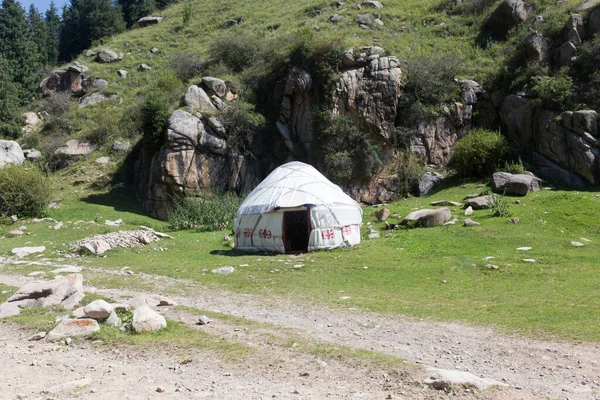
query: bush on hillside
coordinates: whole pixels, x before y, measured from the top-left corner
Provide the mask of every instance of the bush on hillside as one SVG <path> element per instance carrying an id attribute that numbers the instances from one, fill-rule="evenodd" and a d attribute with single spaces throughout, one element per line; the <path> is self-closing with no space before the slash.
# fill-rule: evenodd
<path id="1" fill-rule="evenodd" d="M 522 161 L 520 157 L 519 157 L 517 161 L 505 161 L 504 166 L 498 166 L 496 169 L 497 172 L 505 172 L 513 174 L 522 174 L 525 170 L 525 168 Z"/>
<path id="2" fill-rule="evenodd" d="M 149 89 L 149 93 L 141 105 L 139 110 L 144 147 L 151 151 L 156 151 L 161 147 L 164 141 L 168 124 L 168 119 L 180 97 L 183 92 L 183 85 L 180 79 L 174 75 L 167 75 L 160 78 L 153 87 Z"/>
<path id="3" fill-rule="evenodd" d="M 361 180 L 371 177 L 382 165 L 380 157 L 380 151 L 376 144 L 371 141 L 367 134 L 361 131 L 354 123 L 344 116 L 330 117 L 328 112 L 321 112 L 318 117 L 320 121 L 320 127 L 317 131 L 317 137 L 324 163 L 326 175 L 335 182 L 341 184 L 348 183 L 353 180 Z"/>
<path id="4" fill-rule="evenodd" d="M 457 170 L 458 174 L 465 177 L 470 176 L 481 176 L 493 172 L 495 167 L 500 164 L 500 162 L 508 150 L 508 143 L 506 138 L 497 131 L 492 131 L 481 128 L 472 129 L 464 138 L 460 139 L 455 149 L 455 152 L 451 160 L 450 165 Z"/>
<path id="5" fill-rule="evenodd" d="M 259 39 L 255 35 L 247 34 L 241 34 L 238 32 L 233 31 L 229 34 L 221 36 L 212 43 L 209 50 L 211 58 L 222 61 L 232 72 L 237 73 L 241 72 L 245 69 L 253 64 L 259 51 L 259 44 L 264 41 Z"/>
<path id="6" fill-rule="evenodd" d="M 220 114 L 220 118 L 227 134 L 226 140 L 229 147 L 242 154 L 248 154 L 250 150 L 251 145 L 256 133 L 265 127 L 265 118 L 260 114 L 255 112 L 255 108 L 252 104 L 241 101 L 238 101 L 233 103 Z"/>
<path id="7" fill-rule="evenodd" d="M 587 40 L 577 49 L 578 53 L 577 58 L 571 66 L 571 75 L 576 77 L 577 85 L 581 89 L 576 92 L 579 97 L 578 101 L 584 103 L 586 108 L 592 108 L 600 112 L 600 71 L 598 67 L 600 64 L 600 35 L 595 35 L 592 40 Z"/>
<path id="8" fill-rule="evenodd" d="M 401 195 L 405 196 L 409 194 L 414 186 L 425 172 L 426 172 L 425 163 L 421 158 L 413 153 L 409 150 L 404 150 L 398 154 L 392 172 L 396 178 L 400 180 L 400 191 Z"/>
<path id="9" fill-rule="evenodd" d="M 41 171 L 35 168 L 27 168 L 15 165 L 0 169 L 0 216 L 7 216 L 16 215 L 19 217 L 37 217 L 42 216 L 47 205 L 50 200 L 51 192 L 50 188 L 46 179 Z"/>
<path id="10" fill-rule="evenodd" d="M 573 79 L 566 73 L 566 69 L 560 70 L 560 72 L 553 76 L 545 76 L 538 80 L 533 88 L 533 92 L 537 97 L 537 101 L 544 107 L 549 109 L 558 111 L 567 109 L 572 102 L 573 90 Z"/>
<path id="11" fill-rule="evenodd" d="M 229 226 L 232 226 L 236 212 L 241 203 L 242 199 L 234 193 L 230 192 L 223 192 L 219 190 L 213 190 L 204 192 L 198 195 L 188 193 L 181 198 L 175 200 L 173 208 L 169 211 L 169 228 L 177 230 L 202 228 L 208 230 L 223 230 Z"/>
<path id="12" fill-rule="evenodd" d="M 434 105 L 451 102 L 459 97 L 460 93 L 460 87 L 454 79 L 462 70 L 463 66 L 463 62 L 459 57 L 448 55 L 435 57 L 429 56 L 420 56 L 408 58 L 403 64 L 403 71 L 406 75 L 405 85 L 404 89 L 405 99 L 409 104 L 418 101 L 425 104 Z"/>
<path id="13" fill-rule="evenodd" d="M 170 66 L 173 71 L 177 77 L 181 80 L 185 82 L 192 78 L 200 75 L 207 64 L 196 55 L 190 54 L 176 54 L 170 61 Z"/>

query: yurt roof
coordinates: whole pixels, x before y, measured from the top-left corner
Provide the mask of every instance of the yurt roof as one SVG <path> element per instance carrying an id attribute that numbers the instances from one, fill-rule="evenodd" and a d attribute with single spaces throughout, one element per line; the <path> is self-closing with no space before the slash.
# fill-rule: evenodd
<path id="1" fill-rule="evenodd" d="M 325 205 L 330 206 L 339 205 L 360 207 L 357 202 L 343 192 L 341 188 L 330 181 L 312 166 L 304 163 L 295 161 L 280 166 L 271 172 L 246 198 L 238 210 L 237 215 L 260 214 L 280 208 L 287 208 L 305 205 Z"/>

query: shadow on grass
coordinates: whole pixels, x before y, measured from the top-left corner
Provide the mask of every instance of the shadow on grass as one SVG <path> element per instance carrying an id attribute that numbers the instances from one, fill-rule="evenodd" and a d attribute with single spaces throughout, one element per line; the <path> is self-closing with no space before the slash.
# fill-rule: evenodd
<path id="1" fill-rule="evenodd" d="M 109 192 L 101 194 L 93 194 L 83 198 L 81 200 L 86 203 L 106 206 L 111 207 L 116 211 L 121 212 L 125 212 L 145 216 L 149 216 L 143 209 L 132 190 L 128 188 L 112 188 Z"/>

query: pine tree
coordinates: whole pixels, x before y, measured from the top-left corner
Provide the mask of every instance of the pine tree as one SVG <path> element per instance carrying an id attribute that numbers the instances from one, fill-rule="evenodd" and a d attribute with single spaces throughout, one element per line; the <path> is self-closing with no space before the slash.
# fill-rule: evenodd
<path id="1" fill-rule="evenodd" d="M 28 16 L 27 16 L 31 41 L 35 44 L 39 59 L 43 66 L 48 64 L 47 34 L 48 34 L 45 22 L 42 16 L 33 4 L 31 4 L 29 10 Z"/>
<path id="2" fill-rule="evenodd" d="M 125 23 L 119 7 L 114 5 L 110 0 L 71 0 L 69 6 L 63 9 L 63 26 L 61 30 L 59 59 L 63 61 L 68 61 L 85 49 L 90 47 L 94 41 L 120 32 L 125 29 Z"/>
<path id="3" fill-rule="evenodd" d="M 46 47 L 47 51 L 46 56 L 48 65 L 54 65 L 58 64 L 58 59 L 59 45 L 61 22 L 54 2 L 52 0 L 45 14 L 45 24 L 47 32 L 46 35 Z"/>
<path id="4" fill-rule="evenodd" d="M 155 0 L 118 0 L 118 4 L 121 6 L 124 18 L 128 28 L 135 24 L 139 19 L 152 13 L 156 7 L 156 3 Z"/>
<path id="5" fill-rule="evenodd" d="M 8 60 L 0 57 L 0 138 L 7 138 L 14 139 L 18 137 L 21 131 L 21 125 L 20 110 L 21 102 L 20 95 L 22 91 L 18 84 L 13 82 L 10 73 L 11 66 Z"/>

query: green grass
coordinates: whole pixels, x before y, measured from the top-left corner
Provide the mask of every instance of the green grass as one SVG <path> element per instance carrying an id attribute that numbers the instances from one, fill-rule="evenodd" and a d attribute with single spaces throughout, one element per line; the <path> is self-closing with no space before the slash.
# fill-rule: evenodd
<path id="1" fill-rule="evenodd" d="M 246 254 L 230 249 L 223 239 L 223 232 L 176 231 L 171 233 L 174 238 L 139 248 L 111 250 L 105 257 L 85 256 L 78 263 L 113 270 L 128 266 L 134 271 L 190 280 L 206 286 L 266 296 L 282 296 L 302 302 L 320 303 L 343 308 L 353 307 L 385 313 L 494 326 L 530 335 L 545 335 L 576 340 L 600 340 L 600 304 L 597 255 L 600 242 L 600 217 L 596 211 L 600 200 L 593 195 L 599 193 L 557 190 L 543 190 L 520 199 L 519 206 L 509 197 L 509 211 L 521 221 L 517 224 L 508 223 L 508 218 L 492 218 L 488 210 L 477 210 L 471 218 L 482 223 L 480 227 L 468 228 L 462 227 L 463 209 L 451 208 L 460 221 L 453 226 L 385 231 L 374 217 L 375 208 L 364 207 L 364 223 L 371 222 L 381 233 L 381 239 L 369 240 L 364 227 L 362 243 L 355 249 L 314 252 L 300 258 L 271 254 Z M 165 223 L 145 217 L 134 206 L 136 201 L 125 194 L 104 194 L 79 188 L 80 193 L 71 193 L 66 185 L 61 208 L 50 213 L 56 218 L 91 220 L 98 214 L 107 219 L 122 218 L 126 224 L 119 229 L 136 229 L 139 223 L 165 229 Z M 49 248 L 43 257 L 60 258 L 52 251 L 66 251 L 68 243 L 94 233 L 116 230 L 102 225 L 67 224 L 57 232 L 48 228 L 50 223 L 28 224 L 30 236 L 0 240 L 0 254 L 7 254 L 13 246 L 45 244 Z M 429 198 L 414 198 L 390 204 L 390 210 L 404 216 L 414 208 L 427 206 L 430 201 L 443 199 L 460 201 L 468 194 L 481 192 L 482 186 L 478 182 L 448 187 Z M 141 280 L 138 275 L 111 275 L 83 270 L 92 284 L 110 287 L 150 288 L 157 283 Z M 234 274 L 226 276 L 211 274 L 211 269 L 227 265 L 237 267 Z M 102 205 L 78 199 L 77 195 L 103 197 Z M 581 247 L 574 247 L 569 243 L 582 237 L 592 240 Z M 11 272 L 24 273 L 39 267 L 13 266 Z M 522 246 L 531 246 L 532 250 L 525 252 L 515 250 Z M 536 263 L 523 262 L 523 258 L 534 258 Z M 486 264 L 498 265 L 498 270 L 487 268 Z M 305 264 L 301 269 L 293 269 L 294 264 Z M 156 251 L 157 247 L 167 247 L 168 251 Z M 5 232 L 13 227 L 0 227 Z"/>

